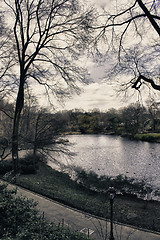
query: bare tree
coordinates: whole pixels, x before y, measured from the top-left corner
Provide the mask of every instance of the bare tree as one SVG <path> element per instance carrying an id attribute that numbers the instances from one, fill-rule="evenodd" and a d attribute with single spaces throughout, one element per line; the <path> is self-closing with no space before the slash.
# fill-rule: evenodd
<path id="1" fill-rule="evenodd" d="M 148 106 L 148 111 L 150 122 L 150 127 L 153 132 L 159 132 L 159 121 L 160 123 L 159 117 L 160 103 L 157 103 L 152 100 L 151 100 L 147 102 Z"/>
<path id="2" fill-rule="evenodd" d="M 6 101 L 0 100 L 0 159 L 3 160 L 8 157 L 11 153 L 11 151 L 9 150 L 11 146 L 11 132 L 12 126 L 13 114 L 12 105 L 5 102 Z"/>
<path id="3" fill-rule="evenodd" d="M 68 148 L 70 145 L 69 141 L 57 135 L 56 122 L 55 116 L 50 113 L 48 113 L 43 109 L 36 114 L 36 118 L 35 120 L 33 132 L 34 132 L 32 140 L 30 142 L 33 148 L 33 165 L 35 166 L 37 153 L 41 155 L 46 159 L 46 158 L 55 163 L 59 165 L 64 165 L 57 158 L 57 156 L 61 156 L 61 154 L 71 157 L 72 153 Z"/>
<path id="4" fill-rule="evenodd" d="M 11 21 L 6 23 L 8 23 L 9 31 L 6 47 L 7 45 L 7 52 L 4 48 L 0 50 L 9 63 L 8 75 L 3 76 L 2 82 L 8 81 L 10 85 L 16 89 L 17 93 L 13 128 L 12 143 L 12 157 L 14 161 L 14 170 L 17 171 L 18 153 L 18 134 L 20 118 L 24 103 L 24 91 L 26 83 L 30 86 L 34 87 L 34 81 L 44 86 L 47 95 L 52 94 L 61 96 L 65 94 L 68 95 L 70 91 L 78 90 L 76 83 L 79 81 L 84 82 L 86 81 L 85 72 L 83 69 L 77 66 L 76 61 L 92 36 L 92 31 L 89 27 L 92 22 L 92 11 L 84 10 L 82 6 L 79 5 L 78 0 L 7 0 L 3 0 L 2 8 L 7 10 L 3 10 L 3 14 Z"/>
<path id="5" fill-rule="evenodd" d="M 10 90 L 13 90 L 13 88 L 8 89 L 8 80 L 4 79 L 6 80 L 3 79 L 5 75 L 7 75 L 10 68 L 12 64 L 12 63 L 8 50 L 7 44 L 9 37 L 7 33 L 4 20 L 4 16 L 2 11 L 0 11 L 0 100 L 4 99 L 4 98 L 8 93 L 9 95 Z"/>
<path id="6" fill-rule="evenodd" d="M 102 36 L 108 44 L 108 50 L 112 49 L 112 54 L 116 52 L 118 56 L 118 60 L 112 72 L 114 76 L 121 73 L 121 76 L 127 75 L 131 80 L 126 87 L 131 86 L 137 90 L 139 90 L 143 83 L 156 90 L 160 91 L 159 66 L 159 60 L 160 46 L 159 41 L 160 31 L 160 27 L 159 23 L 160 19 L 159 11 L 160 7 L 160 2 L 157 0 L 148 1 L 146 0 L 131 0 L 127 1 L 126 0 L 122 1 L 112 1 L 112 5 L 110 11 L 107 9 L 107 5 L 104 9 L 103 13 L 99 18 L 103 20 L 103 24 L 99 27 L 100 31 L 97 36 L 97 42 Z M 111 59 L 112 62 L 112 56 Z"/>

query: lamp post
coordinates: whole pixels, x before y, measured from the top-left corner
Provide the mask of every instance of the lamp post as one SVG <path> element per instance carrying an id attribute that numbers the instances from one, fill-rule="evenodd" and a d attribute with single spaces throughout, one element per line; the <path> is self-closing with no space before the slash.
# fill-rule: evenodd
<path id="1" fill-rule="evenodd" d="M 115 191 L 114 187 L 109 187 L 108 192 L 107 190 L 110 201 L 110 236 L 109 240 L 114 240 L 113 231 L 113 201 L 116 195 L 116 191 Z"/>

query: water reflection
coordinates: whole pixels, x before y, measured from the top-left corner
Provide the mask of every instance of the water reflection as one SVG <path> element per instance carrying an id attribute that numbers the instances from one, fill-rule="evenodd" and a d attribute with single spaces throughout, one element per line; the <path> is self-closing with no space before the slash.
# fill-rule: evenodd
<path id="1" fill-rule="evenodd" d="M 127 176 L 145 180 L 147 182 L 160 187 L 160 174 L 159 176 L 160 168 L 160 161 L 159 144 L 154 143 L 150 143 L 138 141 L 131 141 L 127 139 L 115 136 L 99 135 L 71 135 L 66 136 L 73 145 L 71 150 L 78 154 L 72 159 L 71 164 L 81 167 L 89 171 L 91 170 L 95 172 L 99 175 L 118 176 L 116 175 L 122 174 Z"/>

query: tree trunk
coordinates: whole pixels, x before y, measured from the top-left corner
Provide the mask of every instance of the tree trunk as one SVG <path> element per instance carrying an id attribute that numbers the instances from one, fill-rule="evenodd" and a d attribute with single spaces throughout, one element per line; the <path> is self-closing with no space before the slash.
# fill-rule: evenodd
<path id="1" fill-rule="evenodd" d="M 16 104 L 14 119 L 13 127 L 12 140 L 12 159 L 14 168 L 14 172 L 16 175 L 18 168 L 18 142 L 19 126 L 20 119 L 22 108 L 23 110 L 24 100 L 24 81 L 20 81 L 20 85 L 17 97 Z"/>
<path id="2" fill-rule="evenodd" d="M 33 162 L 34 170 L 36 170 L 36 162 L 37 148 L 37 140 L 38 128 L 39 120 L 41 116 L 41 114 L 38 114 L 36 121 L 35 130 L 34 138 L 33 153 Z"/>

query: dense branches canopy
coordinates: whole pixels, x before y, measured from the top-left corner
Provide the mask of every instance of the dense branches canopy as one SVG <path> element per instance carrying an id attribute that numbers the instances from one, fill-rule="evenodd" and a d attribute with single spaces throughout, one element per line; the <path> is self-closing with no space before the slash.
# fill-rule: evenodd
<path id="1" fill-rule="evenodd" d="M 112 73 L 112 77 L 119 76 L 121 82 L 125 75 L 128 80 L 126 85 L 124 83 L 125 88 L 132 87 L 139 90 L 141 86 L 145 84 L 149 87 L 159 91 L 160 89 L 160 80 L 159 75 L 160 67 L 159 69 L 160 59 L 159 57 L 160 49 L 159 39 L 160 35 L 160 2 L 157 0 L 147 1 L 149 0 L 128 0 L 130 1 L 125 0 L 123 1 L 113 1 L 109 8 L 107 3 L 98 19 L 102 20 L 102 25 L 98 27 L 100 30 L 97 36 L 97 40 L 103 37 L 105 41 L 105 46 L 109 54 L 110 49 L 112 52 L 117 53 L 118 58 L 116 61 L 111 55 L 111 61 L 118 63 L 114 65 Z M 110 2 L 108 0 L 108 5 Z"/>
<path id="2" fill-rule="evenodd" d="M 61 93 L 62 89 L 62 78 L 72 88 L 77 80 L 84 81 L 84 75 L 79 73 L 84 72 L 74 64 L 88 40 L 87 37 L 87 24 L 90 24 L 92 16 L 91 15 L 91 11 L 85 12 L 84 9 L 80 8 L 77 1 L 69 0 L 45 1 L 39 0 L 29 1 L 25 0 L 21 1 L 15 0 L 16 1 L 11 1 L 3 0 L 7 6 L 6 12 L 3 12 L 10 21 L 8 23 L 9 29 L 9 35 L 5 46 L 7 46 L 7 50 L 12 62 L 12 73 L 10 76 L 19 86 L 19 76 L 23 77 L 25 82 L 32 79 L 52 90 L 53 93 Z M 64 83 L 64 92 L 67 87 Z M 6 53 L 2 47 L 3 54 L 7 54 Z"/>
<path id="3" fill-rule="evenodd" d="M 89 39 L 91 40 L 93 31 L 90 27 L 93 19 L 92 10 L 85 10 L 82 5 L 80 6 L 77 0 L 7 0 L 3 0 L 1 6 L 1 10 L 6 26 L 5 32 L 2 36 L 0 52 L 1 56 L 2 73 L 1 78 L 1 88 L 11 90 L 15 89 L 17 93 L 13 130 L 12 143 L 12 159 L 18 159 L 18 132 L 21 113 L 24 103 L 24 90 L 26 86 L 34 88 L 36 82 L 45 88 L 47 95 L 58 96 L 68 95 L 73 90 L 78 90 L 77 82 L 86 82 L 86 71 L 81 68 L 77 63 L 77 61 L 82 52 L 87 46 Z"/>

